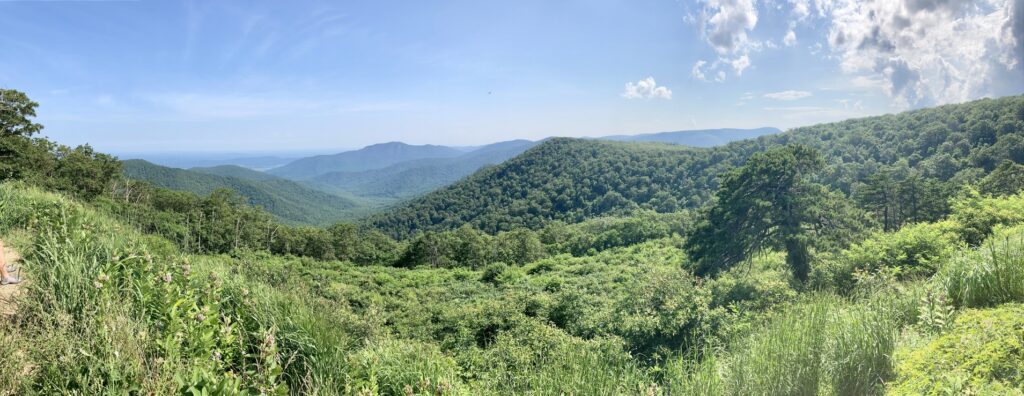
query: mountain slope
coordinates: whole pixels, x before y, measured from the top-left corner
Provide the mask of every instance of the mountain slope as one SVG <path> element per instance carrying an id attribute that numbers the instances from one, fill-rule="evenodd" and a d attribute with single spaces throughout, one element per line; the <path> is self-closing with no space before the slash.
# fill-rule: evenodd
<path id="1" fill-rule="evenodd" d="M 793 129 L 787 132 L 705 149 L 649 143 L 628 143 L 560 138 L 552 139 L 496 167 L 487 168 L 459 182 L 367 219 L 367 223 L 400 238 L 422 230 L 442 230 L 470 224 L 489 232 L 511 229 L 519 225 L 536 228 L 552 220 L 574 222 L 608 213 L 644 208 L 670 212 L 678 207 L 697 207 L 708 201 L 722 172 L 742 164 L 749 155 L 775 145 L 801 143 L 820 150 L 828 163 L 821 180 L 848 195 L 880 170 L 951 184 L 978 180 L 1006 159 L 1024 163 L 1024 97 L 1018 96 L 934 108 Z"/>
<path id="2" fill-rule="evenodd" d="M 604 140 L 642 142 L 658 142 L 685 145 L 695 147 L 712 147 L 726 144 L 735 141 L 756 138 L 760 136 L 781 133 L 780 129 L 769 127 L 751 129 L 722 129 L 692 130 L 631 135 L 619 135 L 607 136 L 598 138 Z"/>
<path id="3" fill-rule="evenodd" d="M 429 158 L 450 158 L 462 155 L 464 151 L 451 147 L 431 145 L 410 145 L 398 142 L 393 142 L 373 145 L 357 150 L 330 155 L 326 155 L 303 158 L 292 162 L 282 167 L 271 169 L 266 173 L 294 180 L 301 180 L 310 179 L 323 174 L 334 172 L 353 172 L 384 168 L 391 165 L 406 161 Z"/>
<path id="4" fill-rule="evenodd" d="M 255 170 L 235 165 L 220 165 L 209 167 L 194 167 L 187 170 L 191 171 L 211 175 L 226 177 L 232 177 L 245 180 L 258 181 L 281 180 L 282 178 Z"/>
<path id="5" fill-rule="evenodd" d="M 237 192 L 248 199 L 250 203 L 262 207 L 282 220 L 295 224 L 329 224 L 342 220 L 354 218 L 365 211 L 364 204 L 354 200 L 333 195 L 291 181 L 273 177 L 261 180 L 255 180 L 160 166 L 141 160 L 129 160 L 123 162 L 124 172 L 127 178 L 145 181 L 160 187 L 206 195 L 219 188 L 226 188 Z M 238 174 L 238 169 L 231 168 L 232 173 Z"/>
<path id="6" fill-rule="evenodd" d="M 538 143 L 525 140 L 517 140 L 486 145 L 456 158 L 436 158 L 407 161 L 384 168 L 357 172 L 333 172 L 315 177 L 309 181 L 325 189 L 342 191 L 360 196 L 403 199 L 422 194 L 452 183 L 488 165 L 498 164 L 523 152 Z"/>

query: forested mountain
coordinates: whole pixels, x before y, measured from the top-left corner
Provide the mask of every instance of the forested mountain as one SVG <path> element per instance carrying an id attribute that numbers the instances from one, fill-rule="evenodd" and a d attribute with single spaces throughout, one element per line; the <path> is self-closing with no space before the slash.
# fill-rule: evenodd
<path id="1" fill-rule="evenodd" d="M 293 181 L 283 179 L 238 167 L 224 167 L 208 168 L 194 171 L 160 166 L 141 160 L 123 161 L 124 175 L 130 179 L 145 181 L 159 187 L 190 192 L 203 196 L 208 195 L 218 189 L 230 189 L 247 198 L 250 204 L 259 206 L 286 222 L 308 224 L 329 224 L 354 217 L 364 212 L 364 204 L 352 199 L 337 196 L 308 187 Z"/>
<path id="2" fill-rule="evenodd" d="M 158 165 L 175 168 L 188 169 L 198 167 L 213 167 L 231 165 L 261 171 L 278 167 L 285 165 L 304 156 L 300 153 L 275 155 L 248 156 L 242 153 L 170 152 L 128 153 L 114 153 L 123 160 L 134 159 L 141 159 Z"/>
<path id="3" fill-rule="evenodd" d="M 315 177 L 309 181 L 328 190 L 342 191 L 360 196 L 403 199 L 422 194 L 452 183 L 474 172 L 487 165 L 498 164 L 523 152 L 538 143 L 526 140 L 516 140 L 483 146 L 460 156 L 452 158 L 435 158 L 406 161 L 383 168 L 357 172 L 332 172 Z"/>
<path id="4" fill-rule="evenodd" d="M 367 219 L 368 223 L 400 238 L 422 230 L 452 229 L 466 223 L 489 232 L 512 229 L 518 226 L 537 228 L 552 220 L 574 222 L 597 216 L 643 208 L 665 211 L 702 206 L 718 186 L 718 178 L 724 171 L 741 164 L 752 154 L 770 147 L 796 142 L 819 150 L 827 166 L 820 181 L 868 207 L 888 230 L 907 222 L 933 219 L 940 215 L 945 201 L 955 185 L 979 180 L 1003 161 L 1024 162 L 1024 96 L 1013 96 L 812 126 L 706 149 L 649 143 L 625 143 L 561 138 L 550 140 L 498 166 L 486 169 L 464 180 Z"/>
<path id="5" fill-rule="evenodd" d="M 268 173 L 293 180 L 304 180 L 328 173 L 335 172 L 355 172 L 382 168 L 402 162 L 428 158 L 450 158 L 459 156 L 466 153 L 462 150 L 445 146 L 429 145 L 411 145 L 399 142 L 391 142 L 368 146 L 359 150 L 349 151 L 337 154 L 316 156 L 299 159 L 280 167 L 269 170 Z"/>
<path id="6" fill-rule="evenodd" d="M 633 135 L 617 135 L 601 137 L 598 139 L 605 140 L 639 142 L 658 142 L 685 145 L 695 147 L 712 147 L 726 144 L 733 141 L 756 138 L 760 136 L 781 133 L 780 129 L 769 127 L 752 129 L 733 129 L 729 128 L 701 130 L 691 130 Z"/>
<path id="7" fill-rule="evenodd" d="M 282 180 L 282 178 L 263 172 L 235 165 L 220 165 L 209 167 L 195 167 L 187 170 L 206 174 L 227 177 L 232 177 L 245 180 L 261 181 L 274 180 Z"/>

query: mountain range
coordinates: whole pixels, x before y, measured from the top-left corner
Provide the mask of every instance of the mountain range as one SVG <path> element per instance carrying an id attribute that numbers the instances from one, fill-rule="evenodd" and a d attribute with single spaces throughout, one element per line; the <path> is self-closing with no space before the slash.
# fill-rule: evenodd
<path id="1" fill-rule="evenodd" d="M 454 183 L 487 167 L 501 164 L 546 141 L 514 140 L 473 147 L 456 147 L 433 145 L 412 145 L 400 142 L 381 143 L 346 152 L 300 158 L 277 167 L 260 171 L 252 167 L 280 161 L 282 157 L 239 157 L 236 164 L 224 164 L 225 160 L 208 159 L 203 162 L 217 165 L 181 169 L 135 160 L 125 162 L 125 172 L 129 178 L 145 180 L 162 187 L 188 191 L 203 195 L 217 188 L 229 188 L 247 197 L 286 221 L 313 224 L 320 224 L 372 212 L 387 205 L 398 204 Z M 637 135 L 619 135 L 596 138 L 603 141 L 670 143 L 682 146 L 702 147 L 713 146 L 735 140 L 779 133 L 775 128 L 682 131 Z M 163 162 L 178 163 L 172 159 L 162 158 Z M 668 150 L 679 150 L 685 147 L 675 147 Z"/>
<path id="2" fill-rule="evenodd" d="M 961 104 L 811 126 L 707 148 L 640 142 L 561 138 L 550 139 L 497 166 L 485 169 L 457 182 L 366 218 L 364 222 L 400 239 L 422 231 L 452 230 L 466 224 L 491 233 L 523 227 L 538 228 L 554 220 L 575 223 L 586 219 L 642 209 L 669 212 L 684 208 L 697 208 L 708 202 L 718 186 L 720 176 L 768 147 L 798 143 L 818 150 L 828 164 L 821 181 L 835 190 L 851 195 L 871 175 L 885 174 L 905 185 L 926 179 L 951 185 L 975 182 L 1006 160 L 1024 162 L 1024 141 L 1019 132 L 1024 126 L 1018 119 L 1024 112 L 1024 98 L 1019 96 Z M 941 194 L 944 190 L 933 185 L 913 184 L 914 196 Z M 655 134 L 645 138 L 664 138 L 673 134 Z"/>
<path id="3" fill-rule="evenodd" d="M 238 166 L 228 165 L 190 170 L 160 166 L 143 160 L 128 160 L 123 162 L 124 175 L 131 179 L 146 181 L 156 186 L 175 190 L 191 192 L 205 196 L 217 189 L 226 188 L 234 191 L 247 198 L 249 203 L 263 208 L 283 221 L 292 224 L 309 224 L 326 225 L 361 216 L 372 206 L 367 202 L 324 192 L 302 184 Z"/>

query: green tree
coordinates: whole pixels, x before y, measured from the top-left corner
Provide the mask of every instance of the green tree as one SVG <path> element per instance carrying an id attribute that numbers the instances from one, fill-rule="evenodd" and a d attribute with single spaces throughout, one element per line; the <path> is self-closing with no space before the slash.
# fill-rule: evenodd
<path id="1" fill-rule="evenodd" d="M 16 136 L 28 138 L 42 130 L 43 126 L 30 120 L 36 116 L 35 109 L 38 105 L 38 103 L 31 101 L 25 93 L 15 90 L 0 88 L 0 134 L 4 137 Z"/>
<path id="2" fill-rule="evenodd" d="M 827 197 L 827 190 L 819 184 L 813 183 L 807 179 L 825 165 L 820 156 L 814 149 L 799 145 L 789 145 L 753 155 L 744 166 L 732 171 L 725 176 L 721 187 L 716 193 L 716 201 L 703 221 L 697 225 L 686 242 L 686 248 L 696 264 L 695 271 L 698 276 L 714 275 L 746 260 L 757 251 L 768 248 L 783 248 L 787 254 L 787 261 L 797 281 L 806 281 L 810 272 L 809 237 L 805 227 L 815 223 L 816 207 Z"/>
<path id="3" fill-rule="evenodd" d="M 1017 193 L 1024 189 L 1024 165 L 1019 164 L 1009 160 L 1004 160 L 994 171 L 980 181 L 978 187 L 981 193 L 1000 196 L 1007 195 L 1012 195 Z"/>

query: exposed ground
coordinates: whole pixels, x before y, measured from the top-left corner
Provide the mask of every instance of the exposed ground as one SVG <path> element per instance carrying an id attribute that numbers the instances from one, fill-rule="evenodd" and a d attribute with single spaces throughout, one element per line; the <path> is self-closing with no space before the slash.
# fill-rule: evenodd
<path id="1" fill-rule="evenodd" d="M 6 318 L 16 313 L 17 306 L 15 304 L 17 296 L 21 293 L 23 284 L 16 284 L 14 285 L 6 285 L 0 286 L 0 318 Z M 3 263 L 7 265 L 20 265 L 21 255 L 16 251 L 6 246 L 2 253 L 4 257 Z M 11 275 L 19 276 L 20 274 L 16 272 Z"/>

